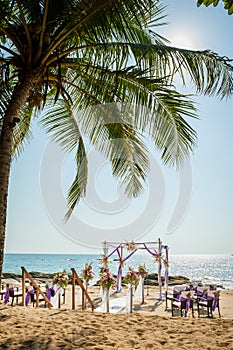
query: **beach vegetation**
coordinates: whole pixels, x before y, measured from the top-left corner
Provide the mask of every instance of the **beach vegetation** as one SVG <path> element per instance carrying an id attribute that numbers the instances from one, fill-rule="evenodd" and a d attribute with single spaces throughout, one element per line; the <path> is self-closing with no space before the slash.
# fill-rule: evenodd
<path id="1" fill-rule="evenodd" d="M 76 174 L 67 194 L 67 211 L 65 215 L 67 220 L 81 198 L 85 197 L 88 174 L 88 158 L 85 142 L 87 138 L 95 149 L 102 153 L 111 163 L 113 175 L 120 180 L 127 196 L 136 197 L 142 192 L 150 165 L 144 134 L 151 138 L 155 146 L 160 152 L 162 160 L 165 164 L 179 166 L 192 151 L 196 143 L 196 133 L 191 124 L 192 120 L 197 117 L 196 107 L 190 95 L 181 93 L 174 84 L 175 77 L 179 76 L 184 85 L 189 80 L 196 88 L 197 93 L 227 97 L 232 93 L 232 62 L 225 56 L 221 57 L 210 50 L 197 51 L 172 47 L 159 33 L 159 26 L 166 24 L 164 8 L 162 1 L 152 0 L 76 0 L 0 0 L 0 147 L 0 279 L 3 265 L 9 181 L 11 164 L 14 157 L 20 154 L 32 137 L 32 123 L 35 117 L 55 141 L 59 142 L 63 150 L 75 153 Z"/>

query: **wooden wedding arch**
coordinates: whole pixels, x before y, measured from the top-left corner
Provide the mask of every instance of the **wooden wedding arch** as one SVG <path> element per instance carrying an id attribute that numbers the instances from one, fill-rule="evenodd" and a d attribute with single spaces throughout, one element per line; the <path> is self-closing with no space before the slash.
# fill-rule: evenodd
<path id="1" fill-rule="evenodd" d="M 158 265 L 158 275 L 159 295 L 159 299 L 162 299 L 162 268 L 164 265 L 165 271 L 164 276 L 166 292 L 168 288 L 168 246 L 162 244 L 160 238 L 155 242 L 129 242 L 131 243 L 125 242 L 111 242 L 105 241 L 102 243 L 103 247 L 103 263 L 106 267 L 108 264 L 108 259 L 114 254 L 118 254 L 118 260 L 117 258 L 118 263 L 117 284 L 117 292 L 121 292 L 121 283 L 122 271 L 125 261 L 129 259 L 136 251 L 141 250 L 145 250 L 154 257 L 155 261 Z M 124 255 L 126 249 L 128 255 Z M 111 247 L 111 253 L 109 251 Z M 165 253 L 165 255 L 162 254 Z"/>

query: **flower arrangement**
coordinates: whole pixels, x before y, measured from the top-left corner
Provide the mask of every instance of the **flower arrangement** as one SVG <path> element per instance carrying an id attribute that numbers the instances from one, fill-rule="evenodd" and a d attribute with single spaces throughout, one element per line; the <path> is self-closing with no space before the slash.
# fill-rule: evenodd
<path id="1" fill-rule="evenodd" d="M 107 256 L 104 256 L 100 259 L 100 263 L 105 266 L 108 266 L 109 260 L 108 262 L 108 257 Z"/>
<path id="2" fill-rule="evenodd" d="M 160 254 L 157 253 L 157 251 L 154 255 L 155 262 L 158 263 L 159 263 L 161 258 Z"/>
<path id="3" fill-rule="evenodd" d="M 137 248 L 137 244 L 132 241 L 133 242 L 127 242 L 126 245 L 128 251 L 131 252 L 135 251 Z"/>
<path id="4" fill-rule="evenodd" d="M 100 270 L 100 278 L 99 282 L 98 282 L 100 286 L 102 286 L 103 289 L 110 289 L 112 285 L 116 284 L 116 280 L 115 278 L 110 271 L 109 268 L 101 267 Z"/>
<path id="5" fill-rule="evenodd" d="M 92 279 L 94 278 L 94 274 L 92 266 L 92 264 L 90 264 L 86 263 L 84 269 L 82 271 L 81 276 L 83 279 L 84 280 L 87 282 L 88 282 Z"/>
<path id="6" fill-rule="evenodd" d="M 129 267 L 128 271 L 125 276 L 123 280 L 125 282 L 123 283 L 130 284 L 134 284 L 136 288 L 137 286 L 139 281 L 139 277 L 138 273 L 135 272 L 133 268 Z"/>
<path id="7" fill-rule="evenodd" d="M 61 271 L 63 272 L 58 272 L 54 275 L 53 280 L 53 285 L 57 284 L 58 285 L 62 287 L 63 288 L 65 288 L 68 284 L 69 278 L 67 273 L 66 270 Z"/>
<path id="8" fill-rule="evenodd" d="M 142 277 L 143 278 L 145 278 L 148 274 L 147 269 L 146 271 L 145 265 L 139 265 L 138 270 L 138 275 Z"/>

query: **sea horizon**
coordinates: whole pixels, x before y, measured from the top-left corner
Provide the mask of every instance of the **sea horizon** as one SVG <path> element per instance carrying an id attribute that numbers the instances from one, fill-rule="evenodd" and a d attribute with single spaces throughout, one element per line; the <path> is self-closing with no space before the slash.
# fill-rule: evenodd
<path id="1" fill-rule="evenodd" d="M 99 271 L 102 254 L 89 254 L 83 253 L 79 254 L 51 253 L 4 253 L 3 273 L 21 274 L 21 266 L 25 267 L 28 272 L 54 273 L 65 270 L 69 273 L 74 267 L 79 275 L 87 262 L 93 264 L 93 270 L 97 279 Z M 222 286 L 227 289 L 233 289 L 233 256 L 229 254 L 171 254 L 169 257 L 169 276 L 183 276 L 193 280 L 197 280 L 215 283 Z M 144 264 L 150 274 L 158 271 L 158 266 L 153 257 L 149 254 L 139 252 L 126 261 L 123 270 L 124 274 L 129 267 L 133 267 L 136 271 L 139 265 Z M 109 266 L 113 273 L 117 273 L 118 266 L 117 255 L 111 256 Z M 164 266 L 161 273 L 164 274 Z"/>

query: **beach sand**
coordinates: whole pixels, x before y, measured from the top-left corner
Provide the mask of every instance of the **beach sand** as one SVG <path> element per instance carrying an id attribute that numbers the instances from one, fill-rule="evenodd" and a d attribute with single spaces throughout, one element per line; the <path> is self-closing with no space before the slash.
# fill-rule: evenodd
<path id="1" fill-rule="evenodd" d="M 233 349 L 233 291 L 221 291 L 220 309 L 222 317 L 220 319 L 216 310 L 213 318 L 197 317 L 197 310 L 193 319 L 189 314 L 187 318 L 172 317 L 170 310 L 165 311 L 165 301 L 158 299 L 158 287 L 145 287 L 145 304 L 141 305 L 138 301 L 134 303 L 133 314 L 124 313 L 124 309 L 117 313 L 104 313 L 97 311 L 92 312 L 88 307 L 84 312 L 78 304 L 75 311 L 71 309 L 71 285 L 66 292 L 66 300 L 60 309 L 49 309 L 44 307 L 34 308 L 30 303 L 28 307 L 4 305 L 1 299 L 0 304 L 0 349 L 89 349 L 93 350 L 122 349 L 164 349 L 168 350 L 177 349 L 201 349 L 205 350 L 224 349 Z M 98 307 L 98 288 L 93 286 L 90 290 L 90 296 Z M 119 302 L 125 293 L 115 294 L 110 299 L 119 298 Z"/>

